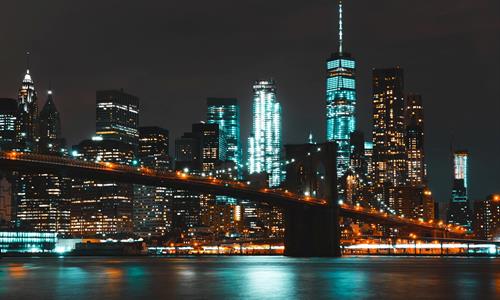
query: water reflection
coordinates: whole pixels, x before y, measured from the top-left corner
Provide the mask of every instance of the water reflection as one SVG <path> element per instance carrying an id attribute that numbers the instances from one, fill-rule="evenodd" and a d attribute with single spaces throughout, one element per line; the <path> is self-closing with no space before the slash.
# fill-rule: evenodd
<path id="1" fill-rule="evenodd" d="M 244 276 L 243 280 L 248 283 L 243 286 L 247 289 L 244 292 L 245 296 L 253 296 L 262 299 L 272 297 L 281 297 L 291 299 L 288 297 L 293 296 L 294 288 L 296 281 L 293 268 L 271 265 L 265 266 L 258 266 L 247 268 L 242 270 Z"/>
<path id="2" fill-rule="evenodd" d="M 4 258 L 0 263 L 0 299 L 86 299 L 189 298 L 220 298 L 224 299 L 245 298 L 261 299 L 266 298 L 292 299 L 297 298 L 329 298 L 346 299 L 375 298 L 379 299 L 418 296 L 427 298 L 486 299 L 498 297 L 500 293 L 500 260 L 473 258 L 438 258 L 356 257 L 336 259 L 313 259 L 277 257 L 218 257 L 162 258 L 67 258 Z"/>
<path id="3" fill-rule="evenodd" d="M 27 276 L 28 268 L 25 266 L 21 264 L 9 264 L 8 267 L 9 276 L 13 278 L 14 279 L 21 279 Z"/>

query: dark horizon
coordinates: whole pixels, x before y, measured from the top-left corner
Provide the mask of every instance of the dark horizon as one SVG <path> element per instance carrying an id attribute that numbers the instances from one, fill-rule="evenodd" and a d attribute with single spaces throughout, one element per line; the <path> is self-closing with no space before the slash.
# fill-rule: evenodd
<path id="1" fill-rule="evenodd" d="M 156 125 L 169 129 L 171 141 L 190 129 L 191 124 L 205 119 L 207 97 L 237 97 L 241 107 L 241 137 L 244 146 L 251 126 L 251 88 L 254 80 L 270 76 L 277 81 L 278 99 L 283 107 L 284 143 L 303 143 L 311 130 L 318 141 L 323 141 L 325 134 L 325 61 L 337 48 L 336 21 L 336 1 L 317 1 L 310 3 L 277 1 L 270 3 L 263 1 L 236 4 L 229 1 L 192 5 L 167 1 L 149 1 L 143 4 L 132 1 L 116 1 L 75 3 L 26 1 L 5 4 L 0 39 L 6 47 L 0 61 L 1 73 L 0 97 L 16 97 L 26 67 L 25 51 L 31 51 L 30 66 L 41 106 L 46 100 L 46 91 L 50 82 L 54 92 L 54 99 L 62 118 L 64 136 L 71 146 L 95 133 L 95 90 L 119 88 L 139 97 L 141 102 L 140 126 Z M 494 14 L 500 9 L 500 4 L 491 0 L 465 1 L 443 1 L 436 3 L 393 2 L 386 0 L 356 5 L 350 1 L 344 1 L 344 49 L 357 59 L 357 118 L 358 126 L 369 138 L 371 131 L 371 68 L 401 66 L 405 73 L 405 91 L 422 94 L 425 112 L 426 154 L 430 186 L 438 201 L 447 202 L 450 196 L 452 171 L 450 148 L 452 137 L 455 148 L 470 151 L 470 200 L 475 201 L 500 190 L 497 173 L 500 168 L 500 118 L 500 64 L 499 17 Z M 19 22 L 20 15 L 30 22 Z"/>

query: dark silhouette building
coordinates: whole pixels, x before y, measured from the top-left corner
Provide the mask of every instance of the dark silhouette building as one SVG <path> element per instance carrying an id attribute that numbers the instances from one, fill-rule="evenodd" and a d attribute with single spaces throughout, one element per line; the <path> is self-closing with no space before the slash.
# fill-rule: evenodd
<path id="1" fill-rule="evenodd" d="M 53 92 L 49 89 L 47 100 L 45 104 L 40 112 L 39 119 L 40 138 L 39 145 L 39 152 L 47 154 L 57 155 L 61 155 L 65 150 L 65 142 L 62 136 L 62 131 L 61 126 L 60 115 L 57 109 L 53 99 Z"/>

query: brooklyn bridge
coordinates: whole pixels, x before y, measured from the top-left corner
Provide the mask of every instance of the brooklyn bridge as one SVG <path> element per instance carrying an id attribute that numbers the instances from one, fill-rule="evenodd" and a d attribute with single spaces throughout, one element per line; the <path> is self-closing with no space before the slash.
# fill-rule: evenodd
<path id="1" fill-rule="evenodd" d="M 325 198 L 319 198 L 302 195 L 286 189 L 280 189 L 258 188 L 247 182 L 220 179 L 209 176 L 197 176 L 177 171 L 159 171 L 144 167 L 131 166 L 106 162 L 86 161 L 64 157 L 23 152 L 0 152 L 0 169 L 4 172 L 18 171 L 30 173 L 47 172 L 64 175 L 73 178 L 84 178 L 100 180 L 112 180 L 117 182 L 130 183 L 152 186 L 160 186 L 232 197 L 242 199 L 246 199 L 283 208 L 285 215 L 285 255 L 292 256 L 341 256 L 339 219 L 345 217 L 395 228 L 399 228 L 418 233 L 422 236 L 437 237 L 462 237 L 466 234 L 463 228 L 439 222 L 416 220 L 391 214 L 383 210 L 339 203 L 336 194 L 336 184 L 335 155 L 328 155 L 335 152 L 333 144 L 331 150 L 326 142 L 322 155 L 318 157 L 325 169 Z"/>

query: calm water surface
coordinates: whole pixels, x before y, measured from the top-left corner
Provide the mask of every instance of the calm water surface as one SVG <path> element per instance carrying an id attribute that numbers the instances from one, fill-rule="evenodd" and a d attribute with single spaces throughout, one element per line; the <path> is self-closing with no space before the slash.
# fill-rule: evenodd
<path id="1" fill-rule="evenodd" d="M 233 257 L 138 258 L 106 257 L 48 258 L 0 258 L 0 299 L 170 299 L 174 298 L 189 299 L 233 299 L 237 298 L 250 299 L 411 299 L 500 299 L 500 259 L 486 258 L 446 258 L 360 257 L 346 257 L 338 259 L 313 259 L 278 257 Z"/>

